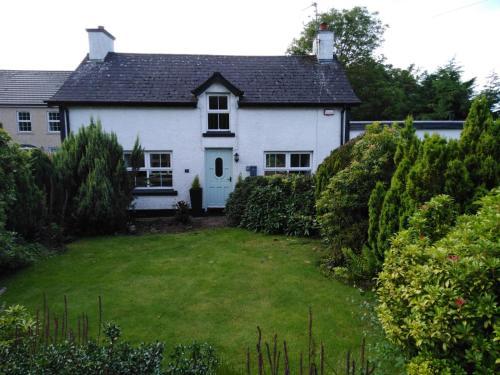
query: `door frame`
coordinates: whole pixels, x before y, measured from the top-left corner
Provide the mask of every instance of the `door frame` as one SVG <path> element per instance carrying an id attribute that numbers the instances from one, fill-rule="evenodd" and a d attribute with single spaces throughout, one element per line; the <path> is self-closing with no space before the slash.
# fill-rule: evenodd
<path id="1" fill-rule="evenodd" d="M 204 150 L 204 164 L 203 162 L 205 186 L 203 189 L 203 208 L 206 209 L 215 208 L 213 209 L 225 208 L 225 205 L 221 206 L 208 206 L 208 182 L 209 180 L 207 164 L 207 151 L 227 151 L 230 155 L 229 161 L 230 169 L 230 179 L 231 193 L 234 189 L 235 184 L 234 177 L 234 170 L 233 151 L 233 147 L 205 147 Z"/>

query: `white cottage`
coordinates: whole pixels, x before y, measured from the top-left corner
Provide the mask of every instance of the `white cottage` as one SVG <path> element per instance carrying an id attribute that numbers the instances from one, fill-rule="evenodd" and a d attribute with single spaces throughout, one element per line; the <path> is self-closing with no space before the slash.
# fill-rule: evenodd
<path id="1" fill-rule="evenodd" d="M 239 176 L 264 175 L 279 173 L 313 173 L 325 157 L 347 139 L 349 108 L 359 102 L 349 83 L 343 68 L 335 58 L 333 46 L 333 34 L 322 24 L 317 37 L 313 56 L 238 56 L 116 53 L 113 47 L 114 37 L 102 27 L 87 30 L 89 35 L 90 52 L 48 103 L 60 105 L 62 123 L 62 137 L 88 124 L 91 117 L 100 120 L 105 130 L 115 132 L 125 150 L 131 150 L 137 135 L 145 151 L 145 160 L 134 190 L 136 210 L 171 209 L 178 200 L 189 201 L 189 189 L 195 176 L 199 176 L 204 193 L 203 208 L 219 208 L 223 207 Z"/>

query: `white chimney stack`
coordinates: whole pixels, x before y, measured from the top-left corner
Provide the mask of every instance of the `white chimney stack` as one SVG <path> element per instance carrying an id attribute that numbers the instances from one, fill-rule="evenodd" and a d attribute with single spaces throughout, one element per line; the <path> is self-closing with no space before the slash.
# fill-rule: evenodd
<path id="1" fill-rule="evenodd" d="M 319 62 L 331 62 L 334 57 L 334 35 L 333 31 L 328 31 L 328 23 L 321 23 L 319 27 L 318 33 L 313 43 L 313 54 L 315 54 Z"/>
<path id="2" fill-rule="evenodd" d="M 85 30 L 88 32 L 89 44 L 89 60 L 103 61 L 108 53 L 109 52 L 114 52 L 114 43 L 115 37 L 106 30 L 105 30 L 104 26 L 98 26 L 98 28 L 90 28 Z"/>

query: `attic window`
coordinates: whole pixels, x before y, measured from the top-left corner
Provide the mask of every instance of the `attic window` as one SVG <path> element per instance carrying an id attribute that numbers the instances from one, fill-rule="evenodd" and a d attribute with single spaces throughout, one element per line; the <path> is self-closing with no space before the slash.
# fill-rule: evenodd
<path id="1" fill-rule="evenodd" d="M 208 95 L 208 130 L 222 130 L 226 131 L 229 130 L 229 108 L 228 104 L 229 98 L 227 95 Z"/>

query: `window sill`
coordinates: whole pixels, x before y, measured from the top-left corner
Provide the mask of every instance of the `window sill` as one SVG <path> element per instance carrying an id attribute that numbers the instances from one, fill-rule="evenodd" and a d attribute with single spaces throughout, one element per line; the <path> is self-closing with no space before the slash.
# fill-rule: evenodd
<path id="1" fill-rule="evenodd" d="M 208 131 L 204 133 L 201 135 L 204 137 L 235 137 L 235 133 L 228 131 Z"/>
<path id="2" fill-rule="evenodd" d="M 133 191 L 133 195 L 136 196 L 177 196 L 178 192 L 175 190 L 171 188 L 152 189 L 148 188 L 135 188 Z"/>

